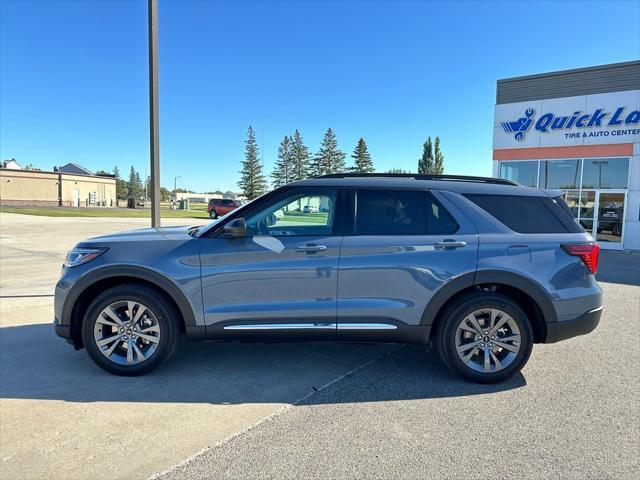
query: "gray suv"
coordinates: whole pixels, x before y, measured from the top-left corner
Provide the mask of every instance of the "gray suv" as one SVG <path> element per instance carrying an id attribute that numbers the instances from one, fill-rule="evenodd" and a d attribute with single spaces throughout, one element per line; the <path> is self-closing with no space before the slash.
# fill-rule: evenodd
<path id="1" fill-rule="evenodd" d="M 551 343 L 590 332 L 597 326 L 602 310 L 602 291 L 594 278 L 600 248 L 573 218 L 564 200 L 552 193 L 493 178 L 427 175 L 338 174 L 292 183 L 244 205 L 206 226 L 147 229 L 99 237 L 79 243 L 68 255 L 55 291 L 55 330 L 78 350 L 83 347 L 101 368 L 118 375 L 139 375 L 154 369 L 171 356 L 182 333 L 190 340 L 393 342 L 435 346 L 447 367 L 469 380 L 488 383 L 502 381 L 518 372 L 528 360 L 534 343 Z"/>

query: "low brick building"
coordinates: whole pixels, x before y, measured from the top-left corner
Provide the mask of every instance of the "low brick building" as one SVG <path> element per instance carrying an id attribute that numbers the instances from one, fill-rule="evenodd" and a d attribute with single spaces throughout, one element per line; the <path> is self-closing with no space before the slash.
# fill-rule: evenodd
<path id="1" fill-rule="evenodd" d="M 46 172 L 14 169 L 0 168 L 0 204 L 8 206 L 56 206 L 75 207 L 98 206 L 111 207 L 117 205 L 116 198 L 116 179 L 112 177 L 93 175 L 72 174 L 63 172 Z"/>

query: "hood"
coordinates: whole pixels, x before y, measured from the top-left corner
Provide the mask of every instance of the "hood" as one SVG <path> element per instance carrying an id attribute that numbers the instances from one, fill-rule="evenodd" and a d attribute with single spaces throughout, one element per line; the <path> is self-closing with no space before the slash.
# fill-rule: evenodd
<path id="1" fill-rule="evenodd" d="M 185 241 L 193 238 L 188 232 L 196 226 L 177 226 L 173 227 L 149 228 L 127 231 L 101 236 L 91 238 L 80 243 L 97 245 L 98 244 L 126 242 L 146 242 L 167 240 L 170 241 Z"/>

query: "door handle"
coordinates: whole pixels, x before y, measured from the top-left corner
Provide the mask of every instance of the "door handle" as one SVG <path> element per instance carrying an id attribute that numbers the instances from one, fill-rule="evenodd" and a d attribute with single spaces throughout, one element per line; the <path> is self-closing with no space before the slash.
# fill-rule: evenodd
<path id="1" fill-rule="evenodd" d="M 327 247 L 323 245 L 307 244 L 303 246 L 298 246 L 294 249 L 298 252 L 307 253 L 312 253 L 326 251 Z"/>
<path id="2" fill-rule="evenodd" d="M 451 239 L 446 239 L 440 242 L 435 242 L 434 247 L 437 249 L 453 249 L 465 247 L 468 244 L 464 241 L 458 241 Z"/>

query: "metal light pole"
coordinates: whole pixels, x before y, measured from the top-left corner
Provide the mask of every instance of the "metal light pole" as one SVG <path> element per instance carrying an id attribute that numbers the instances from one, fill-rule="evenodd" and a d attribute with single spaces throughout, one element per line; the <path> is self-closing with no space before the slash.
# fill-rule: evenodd
<path id="1" fill-rule="evenodd" d="M 158 0 L 148 0 L 148 23 L 149 45 L 149 100 L 150 122 L 150 183 L 152 200 L 151 203 L 151 224 L 152 228 L 156 228 L 160 227 L 160 205 L 159 138 L 158 90 Z"/>
<path id="2" fill-rule="evenodd" d="M 177 176 L 175 177 L 174 178 L 174 199 L 177 200 L 177 179 L 181 178 L 181 176 Z"/>

